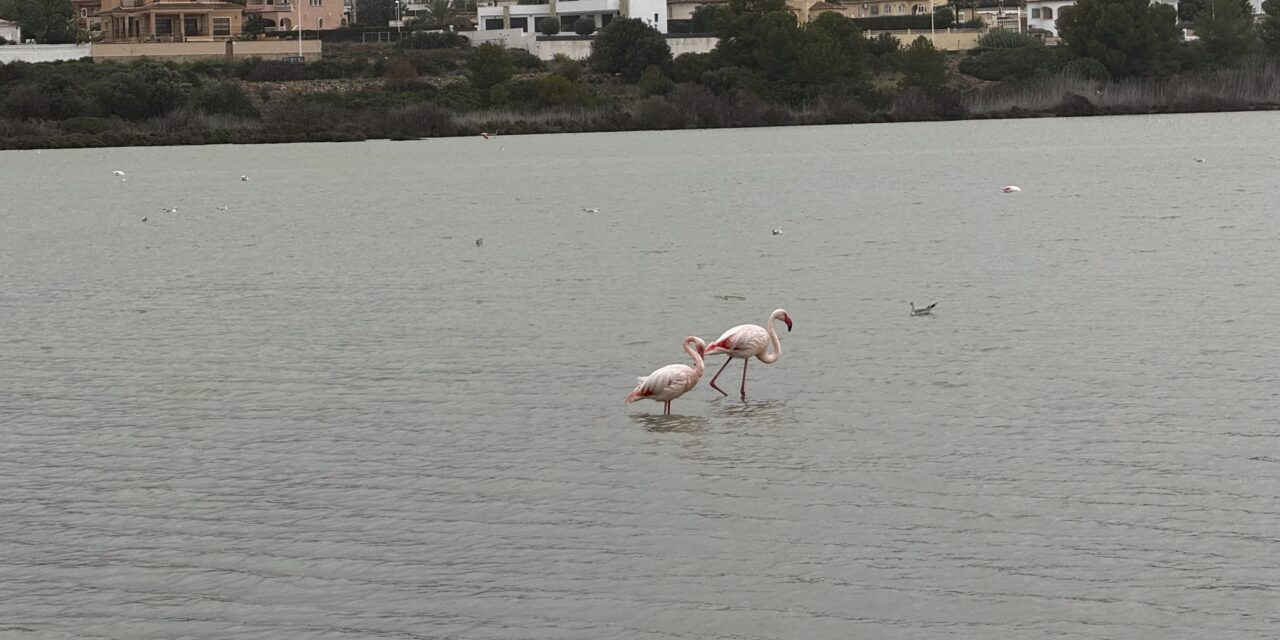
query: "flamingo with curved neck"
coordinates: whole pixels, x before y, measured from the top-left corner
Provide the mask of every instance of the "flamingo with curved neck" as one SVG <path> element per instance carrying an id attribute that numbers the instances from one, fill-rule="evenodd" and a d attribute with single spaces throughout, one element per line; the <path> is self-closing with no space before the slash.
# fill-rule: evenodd
<path id="1" fill-rule="evenodd" d="M 638 384 L 624 401 L 628 404 L 644 398 L 650 398 L 664 403 L 664 415 L 669 415 L 671 402 L 694 388 L 704 372 L 703 354 L 706 348 L 705 342 L 698 337 L 690 336 L 685 338 L 682 344 L 685 351 L 693 359 L 694 367 L 681 364 L 672 364 L 659 368 L 649 375 L 638 379 Z"/>
<path id="2" fill-rule="evenodd" d="M 729 356 L 711 381 L 710 386 L 725 395 L 729 395 L 715 384 L 719 376 L 734 358 L 744 359 L 744 367 L 740 395 L 745 401 L 746 391 L 747 364 L 752 356 L 767 364 L 772 364 L 778 360 L 782 352 L 781 345 L 774 326 L 774 321 L 781 320 L 786 324 L 788 332 L 792 329 L 793 323 L 788 313 L 782 309 L 776 309 L 769 317 L 765 328 L 752 324 L 739 325 L 728 330 L 708 346 L 705 353 L 707 357 L 724 353 Z"/>

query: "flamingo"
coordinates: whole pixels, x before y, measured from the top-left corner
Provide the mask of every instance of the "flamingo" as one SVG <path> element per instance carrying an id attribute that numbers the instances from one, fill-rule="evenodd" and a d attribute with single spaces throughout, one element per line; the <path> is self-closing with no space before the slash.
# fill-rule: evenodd
<path id="1" fill-rule="evenodd" d="M 482 132 L 481 131 L 480 136 L 487 140 L 493 135 L 496 135 L 493 133 L 489 132 L 485 131 L 487 132 Z"/>
<path id="2" fill-rule="evenodd" d="M 782 309 L 777 309 L 771 313 L 767 322 L 767 329 L 757 325 L 747 324 L 734 327 L 725 332 L 707 347 L 706 356 L 725 354 L 729 356 L 709 385 L 724 395 L 728 395 L 714 383 L 732 359 L 739 358 L 744 360 L 744 369 L 740 394 L 744 401 L 748 359 L 754 356 L 767 365 L 777 361 L 781 354 L 781 346 L 774 325 L 775 320 L 783 320 L 789 332 L 794 324 L 786 311 Z M 766 348 L 772 344 L 772 354 Z"/>
<path id="3" fill-rule="evenodd" d="M 681 364 L 672 364 L 659 368 L 647 376 L 638 379 L 638 384 L 624 401 L 629 404 L 643 398 L 650 398 L 664 403 L 664 415 L 669 415 L 671 402 L 694 388 L 704 372 L 703 354 L 706 349 L 706 344 L 701 338 L 690 336 L 684 339 L 682 346 L 694 361 L 694 368 Z"/>

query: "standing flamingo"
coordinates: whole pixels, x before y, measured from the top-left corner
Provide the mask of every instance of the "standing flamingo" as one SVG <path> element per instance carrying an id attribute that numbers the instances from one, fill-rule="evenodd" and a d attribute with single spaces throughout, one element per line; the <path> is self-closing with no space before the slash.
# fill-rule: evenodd
<path id="1" fill-rule="evenodd" d="M 650 398 L 664 403 L 664 415 L 669 415 L 671 402 L 694 388 L 704 372 L 703 354 L 706 348 L 705 342 L 698 337 L 690 336 L 685 338 L 682 344 L 685 351 L 692 357 L 695 367 L 690 367 L 683 364 L 672 364 L 662 367 L 645 377 L 640 378 L 636 387 L 626 398 L 625 402 L 629 404 L 643 398 Z"/>
<path id="2" fill-rule="evenodd" d="M 769 317 L 766 328 L 751 324 L 740 325 L 729 329 L 707 347 L 705 355 L 709 356 L 723 353 L 729 356 L 709 385 L 724 395 L 728 395 L 714 383 L 732 359 L 739 358 L 744 360 L 744 368 L 740 396 L 745 401 L 745 388 L 749 359 L 754 356 L 767 365 L 777 361 L 781 354 L 781 345 L 774 327 L 775 320 L 783 320 L 789 332 L 794 324 L 786 311 L 782 309 L 776 309 Z M 766 348 L 772 344 L 772 354 Z"/>

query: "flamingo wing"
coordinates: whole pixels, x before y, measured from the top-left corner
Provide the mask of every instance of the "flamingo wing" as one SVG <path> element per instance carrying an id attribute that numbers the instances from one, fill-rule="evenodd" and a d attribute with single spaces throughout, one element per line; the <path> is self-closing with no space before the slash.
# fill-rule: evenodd
<path id="1" fill-rule="evenodd" d="M 736 326 L 728 330 L 715 341 L 707 347 L 706 356 L 724 353 L 728 353 L 733 357 L 745 357 L 753 355 L 763 349 L 768 341 L 768 335 L 765 329 L 757 325 L 749 324 Z"/>
<path id="2" fill-rule="evenodd" d="M 648 376 L 639 379 L 637 386 L 625 400 L 628 404 L 643 398 L 652 398 L 659 401 L 666 401 L 679 397 L 695 386 L 699 377 L 694 369 L 686 365 L 680 364 L 673 364 L 657 369 Z"/>

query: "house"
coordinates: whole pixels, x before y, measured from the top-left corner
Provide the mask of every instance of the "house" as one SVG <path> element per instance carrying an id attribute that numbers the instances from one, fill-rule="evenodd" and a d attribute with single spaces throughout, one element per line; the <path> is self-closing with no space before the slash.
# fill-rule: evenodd
<path id="1" fill-rule="evenodd" d="M 243 8 L 237 4 L 215 0 L 101 0 L 101 8 L 97 11 L 101 22 L 102 42 L 209 42 L 232 39 L 241 33 Z"/>
<path id="2" fill-rule="evenodd" d="M 74 20 L 77 28 L 88 33 L 93 37 L 101 30 L 101 19 L 99 15 L 102 0 L 71 0 L 74 14 Z"/>
<path id="3" fill-rule="evenodd" d="M 915 15 L 929 15 L 932 6 L 945 6 L 945 2 L 941 1 L 934 3 L 918 0 L 848 0 L 842 3 L 847 12 L 843 14 L 853 18 L 866 18 L 888 16 Z"/>
<path id="4" fill-rule="evenodd" d="M 301 24 L 304 30 L 322 30 L 342 27 L 345 9 L 344 0 L 247 0 L 244 10 L 246 20 L 255 16 L 263 21 L 267 31 L 289 31 Z"/>
<path id="5" fill-rule="evenodd" d="M 668 0 L 668 20 L 687 20 L 692 19 L 694 11 L 699 7 L 707 5 L 712 5 L 719 6 L 728 4 L 728 0 Z"/>
<path id="6" fill-rule="evenodd" d="M 594 21 L 598 30 L 615 18 L 622 17 L 642 20 L 653 26 L 661 33 L 667 33 L 668 8 L 666 0 L 551 0 L 546 4 L 525 5 L 506 4 L 477 7 L 477 30 L 482 31 L 505 29 L 518 29 L 528 33 L 536 33 L 539 19 L 555 18 L 560 21 L 561 31 L 572 32 L 574 23 L 582 17 L 586 17 Z"/>
<path id="7" fill-rule="evenodd" d="M 21 28 L 15 23 L 0 19 L 0 38 L 9 43 L 22 43 Z"/>

